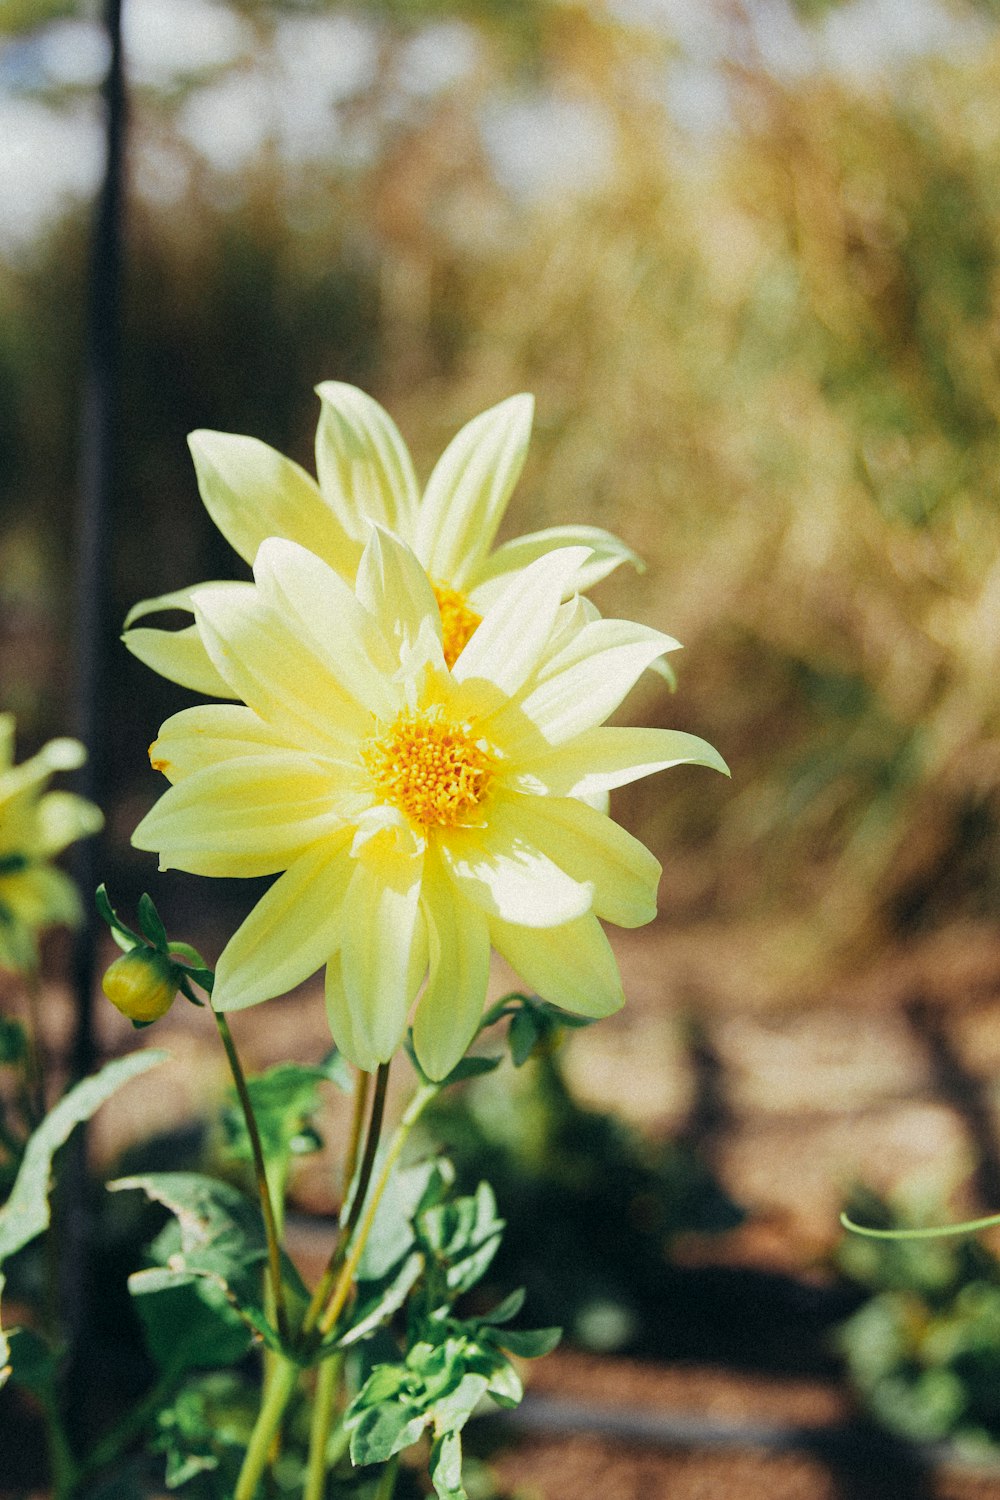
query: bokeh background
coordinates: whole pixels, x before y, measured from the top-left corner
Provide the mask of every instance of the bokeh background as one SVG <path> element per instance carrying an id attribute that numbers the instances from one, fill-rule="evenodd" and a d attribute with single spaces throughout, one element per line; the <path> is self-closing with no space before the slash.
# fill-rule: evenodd
<path id="1" fill-rule="evenodd" d="M 958 1184 L 975 1205 L 994 1187 L 1000 888 L 1000 11 L 986 0 L 375 0 L 125 0 L 129 132 L 120 463 L 109 564 L 115 621 L 138 599 L 242 570 L 201 509 L 184 436 L 202 426 L 257 435 L 310 467 L 318 380 L 352 380 L 384 402 L 412 447 L 422 477 L 462 423 L 518 389 L 537 396 L 536 433 L 504 534 L 577 520 L 615 530 L 646 560 L 642 575 L 623 569 L 596 592 L 602 610 L 647 620 L 683 641 L 676 694 L 650 676 L 626 704 L 627 721 L 676 725 L 712 740 L 733 767 L 733 783 L 684 767 L 623 792 L 615 810 L 664 860 L 660 923 L 620 947 L 642 1025 L 579 1051 L 578 1089 L 651 1131 L 725 1132 L 712 1081 L 728 1076 L 727 1110 L 766 1123 L 719 1148 L 714 1165 L 757 1229 L 739 1241 L 744 1262 L 810 1269 L 829 1250 L 849 1173 L 940 1169 L 939 1202 Z M 76 657 L 71 583 L 91 203 L 103 165 L 99 87 L 108 58 L 94 6 L 65 0 L 3 0 L 0 24 L 0 698 L 18 714 L 25 746 L 62 731 Z M 195 922 L 208 945 L 257 894 L 224 882 L 156 877 L 153 858 L 130 851 L 128 833 L 160 790 L 144 753 L 162 718 L 190 699 L 134 663 L 108 630 L 111 694 L 106 716 L 107 873 L 124 903 L 148 886 L 172 925 Z M 779 1185 L 810 1105 L 835 1120 L 784 1200 Z M 635 1308 L 592 1340 L 628 1344 Z"/>

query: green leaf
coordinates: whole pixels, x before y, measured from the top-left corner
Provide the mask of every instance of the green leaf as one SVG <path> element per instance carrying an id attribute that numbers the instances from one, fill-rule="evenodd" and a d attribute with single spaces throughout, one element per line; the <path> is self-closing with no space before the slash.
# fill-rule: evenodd
<path id="1" fill-rule="evenodd" d="M 140 927 L 144 934 L 158 951 L 166 953 L 168 948 L 168 941 L 166 931 L 152 898 L 146 892 L 140 896 L 137 909 Z"/>
<path id="2" fill-rule="evenodd" d="M 358 1288 L 358 1300 L 348 1330 L 337 1341 L 337 1347 L 347 1347 L 371 1333 L 375 1328 L 388 1321 L 403 1304 L 424 1268 L 424 1256 L 418 1252 L 412 1252 L 402 1263 L 399 1269 L 386 1284 L 378 1285 L 372 1291 L 362 1282 Z"/>
<path id="3" fill-rule="evenodd" d="M 520 1288 L 509 1294 L 495 1309 L 478 1319 L 481 1324 L 490 1325 L 498 1325 L 506 1323 L 520 1311 L 524 1303 L 526 1294 L 524 1288 Z"/>
<path id="4" fill-rule="evenodd" d="M 539 1358 L 552 1351 L 558 1344 L 563 1333 L 560 1328 L 551 1327 L 537 1330 L 483 1329 L 484 1338 L 517 1356 L 523 1358 Z"/>
<path id="5" fill-rule="evenodd" d="M 140 1296 L 184 1285 L 201 1276 L 218 1284 L 246 1323 L 272 1347 L 279 1348 L 281 1343 L 261 1307 L 261 1268 L 267 1259 L 266 1239 L 259 1209 L 229 1184 L 194 1173 L 155 1173 L 116 1180 L 108 1185 L 111 1191 L 141 1189 L 151 1200 L 162 1203 L 176 1217 L 179 1230 L 179 1248 L 166 1253 L 163 1240 L 158 1240 L 153 1253 L 169 1254 L 169 1266 L 134 1273 L 127 1282 L 133 1295 Z M 305 1289 L 288 1261 L 283 1268 L 284 1279 L 300 1297 Z M 173 1244 L 176 1233 L 170 1225 L 165 1245 Z"/>
<path id="6" fill-rule="evenodd" d="M 449 1431 L 435 1441 L 430 1455 L 430 1474 L 439 1500 L 468 1500 L 461 1478 L 462 1460 L 461 1439 L 457 1431 Z"/>
<path id="7" fill-rule="evenodd" d="M 412 1221 L 428 1200 L 439 1197 L 453 1178 L 453 1169 L 442 1157 L 422 1162 L 393 1173 L 377 1210 L 370 1235 L 363 1252 L 358 1270 L 359 1279 L 368 1282 L 376 1282 L 388 1275 L 412 1249 L 416 1238 Z"/>
<path id="8" fill-rule="evenodd" d="M 418 1440 L 426 1424 L 425 1416 L 415 1415 L 409 1406 L 389 1400 L 361 1412 L 351 1432 L 350 1454 L 353 1463 L 357 1466 L 384 1462 L 394 1454 Z"/>
<path id="9" fill-rule="evenodd" d="M 165 1286 L 154 1295 L 140 1295 L 135 1303 L 143 1326 L 147 1347 L 160 1369 L 174 1372 L 232 1365 L 243 1357 L 250 1345 L 250 1335 L 245 1322 L 230 1304 L 223 1287 L 217 1282 L 200 1276 L 196 1281 Z"/>
<path id="10" fill-rule="evenodd" d="M 332 1081 L 339 1087 L 350 1086 L 349 1070 L 343 1058 L 334 1050 L 321 1066 L 305 1066 L 293 1063 L 283 1063 L 246 1080 L 265 1158 L 283 1177 L 287 1172 L 292 1156 L 304 1154 L 309 1149 L 316 1150 L 321 1142 L 311 1126 L 311 1118 L 319 1108 L 318 1084 Z M 252 1151 L 242 1112 L 234 1101 L 226 1110 L 223 1119 L 229 1150 L 244 1160 L 252 1161 Z"/>
<path id="11" fill-rule="evenodd" d="M 475 1373 L 468 1373 L 463 1375 L 456 1387 L 441 1398 L 436 1399 L 430 1409 L 432 1413 L 436 1430 L 442 1432 L 457 1432 L 464 1426 L 486 1392 L 488 1381 L 486 1376 Z"/>
<path id="12" fill-rule="evenodd" d="M 487 1391 L 499 1405 L 510 1408 L 518 1406 L 523 1396 L 523 1385 L 516 1371 L 506 1359 L 495 1365 L 488 1379 Z"/>
<path id="13" fill-rule="evenodd" d="M 77 1125 L 90 1118 L 107 1099 L 128 1081 L 162 1062 L 168 1055 L 163 1051 L 141 1051 L 108 1063 L 95 1075 L 74 1086 L 57 1104 L 30 1138 L 11 1196 L 0 1211 L 0 1265 L 44 1230 L 49 1222 L 48 1198 L 53 1157 Z"/>
<path id="14" fill-rule="evenodd" d="M 74 1086 L 56 1105 L 29 1139 L 10 1197 L 0 1211 L 0 1264 L 44 1231 L 49 1222 L 49 1197 L 53 1157 L 77 1125 L 90 1118 L 103 1103 L 126 1082 L 165 1060 L 167 1054 L 162 1051 L 143 1051 L 108 1063 L 95 1075 Z M 9 1344 L 0 1326 L 0 1387 L 10 1374 Z M 0 1296 L 6 1280 L 0 1275 Z"/>

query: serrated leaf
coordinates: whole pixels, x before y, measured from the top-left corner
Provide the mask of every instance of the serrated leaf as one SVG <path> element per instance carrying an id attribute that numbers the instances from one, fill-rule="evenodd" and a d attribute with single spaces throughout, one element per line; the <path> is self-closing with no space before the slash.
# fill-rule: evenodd
<path id="1" fill-rule="evenodd" d="M 166 931 L 152 898 L 144 892 L 139 899 L 137 910 L 139 923 L 143 933 L 157 950 L 166 953 L 168 946 L 168 941 Z"/>
<path id="2" fill-rule="evenodd" d="M 394 1401 L 386 1401 L 376 1406 L 367 1408 L 361 1414 L 351 1433 L 350 1451 L 352 1462 L 357 1466 L 384 1462 L 395 1454 L 418 1440 L 426 1424 L 425 1418 L 421 1414 L 414 1415 L 410 1407 Z"/>

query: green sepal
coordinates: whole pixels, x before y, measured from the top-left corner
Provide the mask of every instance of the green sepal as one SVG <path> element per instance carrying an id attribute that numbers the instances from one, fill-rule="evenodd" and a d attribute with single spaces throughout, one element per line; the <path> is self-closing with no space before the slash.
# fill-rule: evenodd
<path id="1" fill-rule="evenodd" d="M 95 893 L 95 903 L 99 914 L 111 930 L 112 935 L 118 945 L 126 951 L 142 942 L 141 936 L 120 919 L 110 901 L 105 884 L 101 882 Z"/>
<path id="2" fill-rule="evenodd" d="M 166 931 L 152 898 L 146 892 L 140 896 L 137 908 L 139 924 L 142 932 L 156 950 L 163 953 L 168 953 L 168 941 Z"/>

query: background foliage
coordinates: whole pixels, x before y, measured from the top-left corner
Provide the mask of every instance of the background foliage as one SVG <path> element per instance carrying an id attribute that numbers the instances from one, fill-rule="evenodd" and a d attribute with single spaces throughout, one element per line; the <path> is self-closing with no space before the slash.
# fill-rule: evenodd
<path id="1" fill-rule="evenodd" d="M 668 859 L 662 899 L 675 919 L 769 923 L 776 989 L 906 931 L 997 915 L 998 889 L 998 367 L 1000 51 L 989 5 L 953 7 L 939 52 L 858 77 L 829 63 L 822 32 L 844 8 L 800 3 L 799 64 L 774 63 L 778 9 L 718 1 L 696 40 L 684 8 L 455 0 L 373 0 L 361 5 L 246 3 L 191 10 L 234 27 L 229 45 L 170 64 L 143 33 L 152 12 L 133 4 L 127 368 L 114 572 L 117 617 L 137 598 L 239 568 L 201 510 L 183 437 L 195 425 L 255 433 L 309 464 L 319 378 L 355 380 L 390 407 L 426 471 L 452 432 L 473 413 L 519 388 L 538 396 L 537 437 L 507 524 L 515 531 L 577 517 L 617 529 L 649 562 L 645 575 L 609 581 L 599 602 L 666 627 L 686 644 L 677 700 L 651 683 L 631 713 L 705 734 L 737 769 L 732 789 L 678 771 L 624 797 L 620 810 Z M 7 701 L 35 734 L 58 728 L 73 640 L 67 607 L 86 220 L 72 207 L 0 264 L 0 659 Z M 86 21 L 82 7 L 23 2 L 0 11 L 7 94 L 66 115 L 92 106 L 92 90 L 45 69 L 53 34 Z M 117 664 L 113 776 L 125 830 L 154 791 L 141 754 L 151 726 L 183 700 L 110 646 Z M 326 37 L 313 71 L 330 95 L 305 136 L 280 102 Z M 241 154 L 220 123 L 258 111 L 260 129 Z M 113 878 L 142 880 L 122 837 Z"/>

